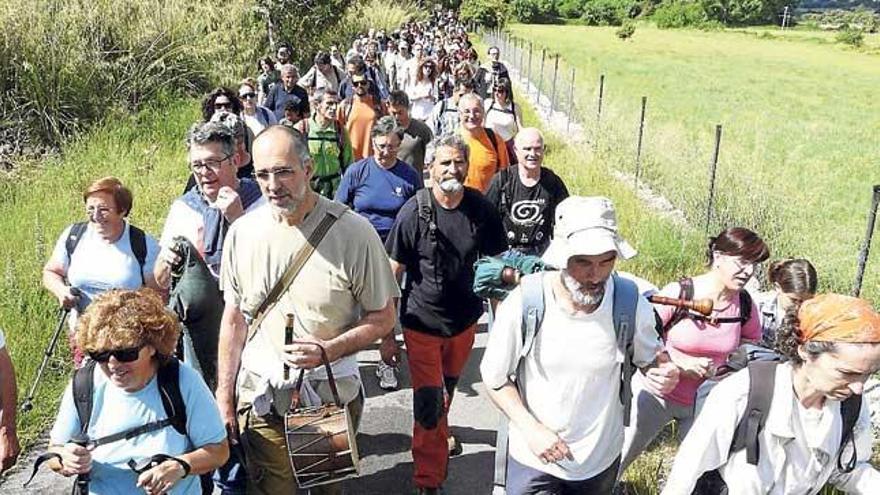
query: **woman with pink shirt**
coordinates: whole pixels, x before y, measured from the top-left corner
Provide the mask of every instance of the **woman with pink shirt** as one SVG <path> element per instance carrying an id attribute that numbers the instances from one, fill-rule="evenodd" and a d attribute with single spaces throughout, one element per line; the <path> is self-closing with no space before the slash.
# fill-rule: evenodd
<path id="1" fill-rule="evenodd" d="M 692 299 L 710 298 L 714 303 L 713 313 L 708 317 L 667 306 L 655 305 L 665 344 L 671 359 L 681 370 L 678 386 L 665 395 L 651 389 L 637 372 L 632 381 L 633 399 L 631 410 L 630 426 L 626 428 L 620 470 L 621 476 L 627 467 L 651 442 L 669 421 L 677 420 L 679 438 L 683 439 L 693 422 L 695 396 L 698 387 L 708 378 L 718 379 L 725 371 L 724 365 L 728 357 L 740 344 L 758 342 L 762 337 L 759 311 L 744 288 L 755 272 L 756 265 L 769 258 L 769 250 L 760 237 L 749 229 L 733 227 L 710 239 L 707 252 L 709 270 L 700 275 L 667 285 L 659 294 L 670 297 Z"/>

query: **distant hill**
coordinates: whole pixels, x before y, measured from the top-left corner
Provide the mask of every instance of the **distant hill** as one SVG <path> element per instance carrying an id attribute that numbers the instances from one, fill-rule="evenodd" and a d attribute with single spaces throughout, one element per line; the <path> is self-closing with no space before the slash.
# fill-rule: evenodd
<path id="1" fill-rule="evenodd" d="M 798 9 L 802 10 L 825 9 L 852 9 L 861 6 L 869 8 L 874 10 L 880 12 L 880 0 L 803 0 L 798 3 Z"/>

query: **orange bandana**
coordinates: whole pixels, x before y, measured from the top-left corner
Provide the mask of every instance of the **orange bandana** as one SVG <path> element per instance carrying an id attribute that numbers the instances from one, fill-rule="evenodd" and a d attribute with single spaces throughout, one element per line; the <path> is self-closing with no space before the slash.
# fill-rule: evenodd
<path id="1" fill-rule="evenodd" d="M 871 306 L 868 302 L 862 299 L 836 294 L 822 294 L 804 302 L 801 306 L 798 313 L 802 342 L 813 341 L 859 343 L 880 343 L 880 316 Z"/>

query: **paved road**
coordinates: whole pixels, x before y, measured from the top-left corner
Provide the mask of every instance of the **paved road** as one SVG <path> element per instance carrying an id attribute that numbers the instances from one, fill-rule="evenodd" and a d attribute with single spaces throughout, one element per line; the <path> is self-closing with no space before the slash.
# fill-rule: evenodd
<path id="1" fill-rule="evenodd" d="M 359 354 L 361 373 L 367 393 L 366 411 L 362 423 L 358 441 L 362 457 L 360 477 L 345 483 L 346 495 L 387 495 L 412 493 L 412 460 L 410 452 L 412 421 L 412 393 L 407 373 L 401 373 L 401 388 L 393 393 L 379 390 L 374 373 L 379 351 L 367 350 Z M 479 377 L 478 365 L 483 354 L 486 338 L 485 327 L 481 324 L 470 360 L 461 378 L 450 415 L 453 434 L 463 443 L 463 453 L 450 460 L 446 494 L 453 495 L 489 494 L 491 488 L 495 433 L 499 413 L 490 405 Z M 21 487 L 37 454 L 46 448 L 44 441 L 0 483 L 0 493 L 7 495 L 32 494 L 53 495 L 69 494 L 71 482 L 45 469 L 26 490 Z M 406 370 L 405 361 L 401 369 Z"/>

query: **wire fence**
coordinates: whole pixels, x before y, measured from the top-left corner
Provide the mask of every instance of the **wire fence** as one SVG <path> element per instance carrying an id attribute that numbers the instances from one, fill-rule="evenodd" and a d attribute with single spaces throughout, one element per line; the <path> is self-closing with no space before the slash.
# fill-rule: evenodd
<path id="1" fill-rule="evenodd" d="M 498 28 L 480 32 L 484 42 L 498 47 L 514 81 L 520 83 L 528 100 L 534 104 L 541 117 L 556 131 L 565 136 L 569 142 L 589 145 L 593 151 L 610 156 L 609 149 L 633 149 L 631 158 L 616 159 L 615 170 L 631 181 L 637 192 L 649 179 L 659 177 L 650 167 L 661 162 L 647 155 L 646 120 L 651 107 L 647 96 L 641 96 L 639 113 L 631 137 L 612 131 L 611 126 L 619 123 L 609 119 L 606 97 L 609 81 L 605 74 L 583 75 L 558 53 L 533 41 L 520 38 Z M 698 187 L 680 193 L 673 201 L 673 207 L 681 209 L 692 225 L 702 227 L 707 236 L 720 226 L 742 223 L 758 228 L 766 239 L 778 239 L 785 228 L 779 205 L 766 198 L 755 196 L 749 184 L 737 184 L 736 170 L 719 169 L 719 159 L 722 149 L 724 130 L 723 124 L 717 122 L 714 126 L 714 140 L 708 131 L 704 143 L 713 143 L 711 148 L 701 145 L 685 150 L 676 158 L 695 163 L 681 180 L 692 183 L 704 183 L 705 187 Z M 880 187 L 874 185 L 868 217 L 868 227 L 856 258 L 856 275 L 851 291 L 856 296 L 861 290 L 873 233 Z"/>

